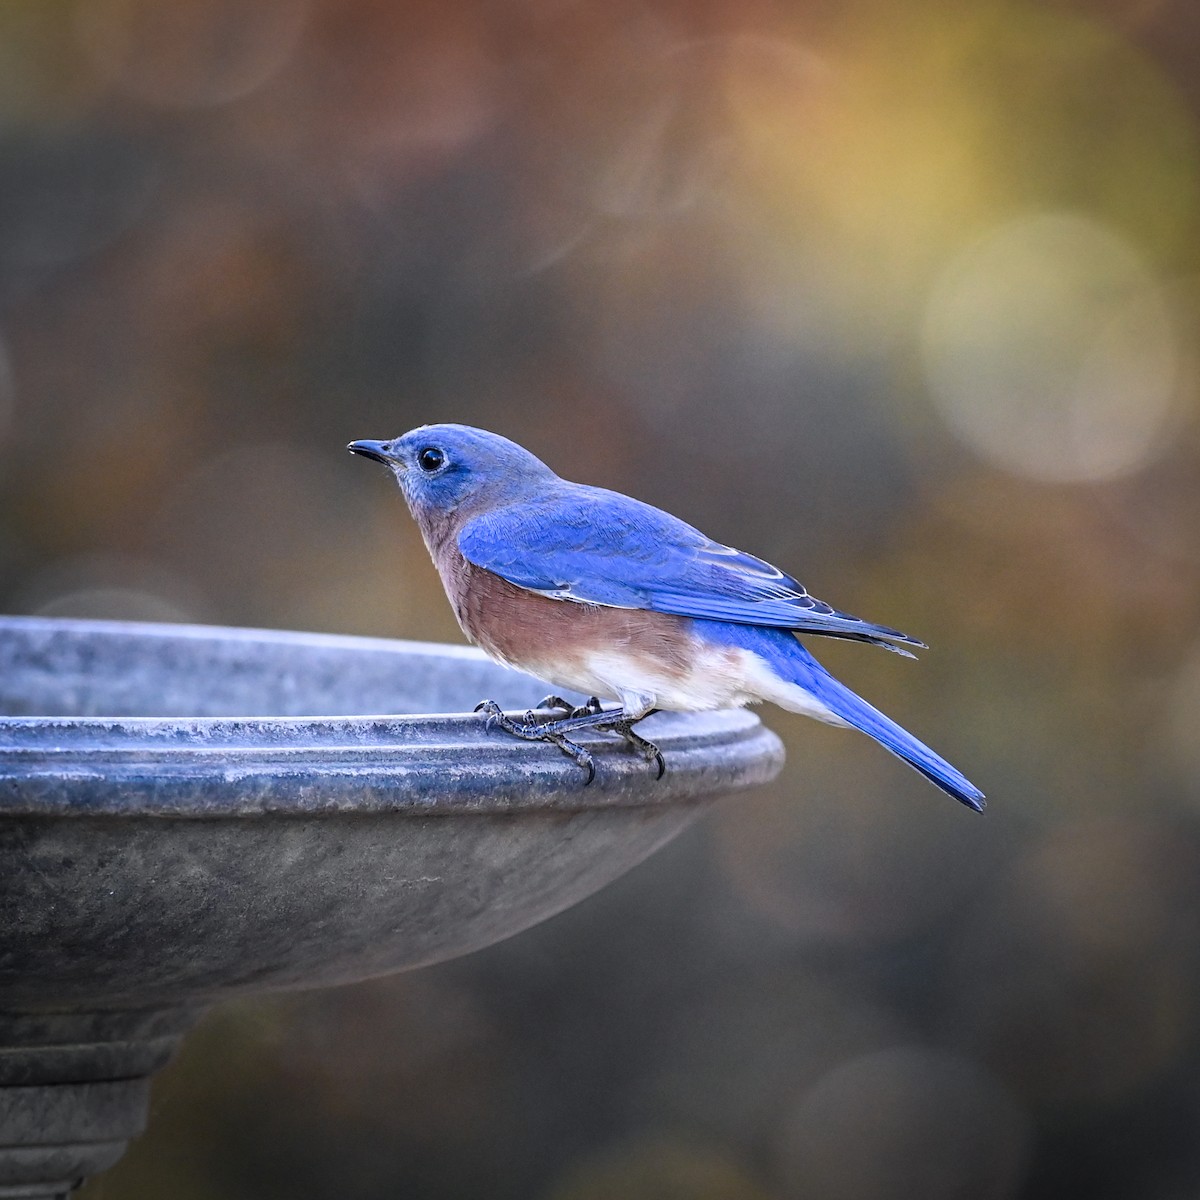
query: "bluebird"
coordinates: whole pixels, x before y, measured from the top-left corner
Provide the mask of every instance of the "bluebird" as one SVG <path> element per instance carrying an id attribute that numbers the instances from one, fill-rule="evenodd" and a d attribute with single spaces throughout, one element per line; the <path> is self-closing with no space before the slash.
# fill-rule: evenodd
<path id="1" fill-rule="evenodd" d="M 560 687 L 593 697 L 580 708 L 552 695 L 538 707 L 566 713 L 512 720 L 491 700 L 480 705 L 490 722 L 524 739 L 552 742 L 595 776 L 592 755 L 569 736 L 588 729 L 618 733 L 662 773 L 666 766 L 658 748 L 635 731 L 633 725 L 658 710 L 693 712 L 771 701 L 785 709 L 866 733 L 945 792 L 979 812 L 984 794 L 950 764 L 829 674 L 795 635 L 818 635 L 881 646 L 908 656 L 925 643 L 889 627 L 866 622 L 816 599 L 796 580 L 761 559 L 714 541 L 677 517 L 620 493 L 564 480 L 530 452 L 501 436 L 461 424 L 422 426 L 392 441 L 353 441 L 347 449 L 390 468 L 425 541 L 462 630 L 492 658 Z M 619 701 L 619 708 L 604 709 L 599 697 Z"/>

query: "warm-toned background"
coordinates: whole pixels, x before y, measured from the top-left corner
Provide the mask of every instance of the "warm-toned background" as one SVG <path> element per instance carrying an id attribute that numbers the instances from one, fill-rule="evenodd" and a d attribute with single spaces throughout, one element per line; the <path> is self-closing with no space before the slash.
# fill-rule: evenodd
<path id="1" fill-rule="evenodd" d="M 1191 1200 L 1200 1186 L 1200 440 L 1197 429 L 1200 10 L 1191 0 L 737 2 L 394 0 L 4 0 L 0 5 L 0 607 L 3 611 L 215 622 L 459 640 L 435 576 L 389 481 L 342 447 L 433 419 L 478 422 L 527 444 L 567 476 L 630 491 L 794 572 L 821 598 L 928 639 L 920 664 L 854 646 L 823 649 L 841 675 L 952 758 L 990 794 L 985 818 L 962 810 L 864 739 L 770 711 L 790 758 L 776 786 L 730 803 L 608 892 L 504 946 L 409 977 L 216 1012 L 157 1086 L 151 1130 L 89 1200 L 395 1200 L 928 1200 L 1074 1197 Z"/>

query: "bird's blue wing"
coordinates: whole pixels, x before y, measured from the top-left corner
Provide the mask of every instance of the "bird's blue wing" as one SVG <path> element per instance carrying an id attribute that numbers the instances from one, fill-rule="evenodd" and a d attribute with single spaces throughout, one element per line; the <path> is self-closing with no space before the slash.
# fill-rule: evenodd
<path id="1" fill-rule="evenodd" d="M 546 495 L 495 509 L 468 520 L 458 532 L 458 547 L 467 560 L 523 588 L 557 599 L 786 629 L 874 643 L 904 653 L 894 642 L 922 647 L 922 643 L 894 629 L 865 622 L 810 596 L 799 582 L 760 559 L 713 541 L 694 528 L 668 513 L 618 493 L 564 482 Z"/>

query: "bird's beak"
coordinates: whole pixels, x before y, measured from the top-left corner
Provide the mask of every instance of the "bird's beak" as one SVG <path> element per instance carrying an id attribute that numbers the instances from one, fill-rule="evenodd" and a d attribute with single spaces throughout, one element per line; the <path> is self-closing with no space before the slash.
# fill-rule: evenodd
<path id="1" fill-rule="evenodd" d="M 389 444 L 373 440 L 359 440 L 348 444 L 347 449 L 351 452 L 384 464 L 390 467 L 403 466 L 402 460 L 392 454 Z"/>

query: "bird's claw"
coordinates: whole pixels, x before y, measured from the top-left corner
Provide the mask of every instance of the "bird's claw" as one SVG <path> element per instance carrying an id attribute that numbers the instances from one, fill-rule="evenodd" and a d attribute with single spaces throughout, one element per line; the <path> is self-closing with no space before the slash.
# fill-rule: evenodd
<path id="1" fill-rule="evenodd" d="M 543 728 L 532 711 L 526 711 L 524 722 L 515 720 L 507 715 L 497 702 L 487 699 L 475 707 L 474 712 L 485 714 L 485 729 L 489 732 L 497 728 L 526 740 L 544 740 Z"/>
<path id="2" fill-rule="evenodd" d="M 475 706 L 473 712 L 485 714 L 485 729 L 489 732 L 498 726 L 503 728 L 508 720 L 498 703 L 489 699 L 481 702 Z"/>
<path id="3" fill-rule="evenodd" d="M 665 759 L 657 745 L 635 732 L 632 727 L 634 722 L 627 720 L 618 720 L 609 725 L 598 727 L 617 733 L 626 740 L 635 751 L 648 763 L 654 762 L 657 767 L 656 780 L 661 780 L 665 773 Z"/>
<path id="4" fill-rule="evenodd" d="M 646 763 L 654 763 L 657 769 L 656 774 L 656 781 L 663 778 L 666 768 L 664 756 L 657 746 L 647 741 L 644 748 L 635 743 L 631 743 L 634 749 L 638 751 Z"/>
<path id="5" fill-rule="evenodd" d="M 526 711 L 524 722 L 510 718 L 494 700 L 485 700 L 475 706 L 474 712 L 486 714 L 485 728 L 489 732 L 497 728 L 523 740 L 550 742 L 587 771 L 584 787 L 593 783 L 596 773 L 594 759 L 590 752 L 564 735 L 549 728 L 554 722 L 539 722 L 533 710 Z M 552 705 L 547 703 L 560 699 L 556 697 L 548 697 L 538 707 L 563 707 L 574 713 L 573 708 L 564 702 Z"/>
<path id="6" fill-rule="evenodd" d="M 546 733 L 541 739 L 551 742 L 586 770 L 587 775 L 583 786 L 588 786 L 594 781 L 596 773 L 593 755 L 588 750 L 560 734 Z"/>

